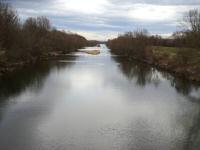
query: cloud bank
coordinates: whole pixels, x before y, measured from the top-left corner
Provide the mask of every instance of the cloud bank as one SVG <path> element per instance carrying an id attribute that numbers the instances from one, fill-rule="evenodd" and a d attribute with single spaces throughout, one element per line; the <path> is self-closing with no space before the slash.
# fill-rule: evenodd
<path id="1" fill-rule="evenodd" d="M 127 31 L 131 31 L 145 28 L 152 34 L 168 35 L 174 31 L 178 30 L 178 23 L 181 19 L 184 12 L 188 11 L 189 9 L 200 8 L 200 0 L 161 0 L 105 0 L 6 0 L 15 8 L 16 8 L 23 21 L 28 17 L 33 16 L 46 16 L 50 18 L 53 24 L 56 28 L 68 31 L 76 32 L 83 35 L 88 39 L 105 40 L 115 37 L 120 33 Z"/>

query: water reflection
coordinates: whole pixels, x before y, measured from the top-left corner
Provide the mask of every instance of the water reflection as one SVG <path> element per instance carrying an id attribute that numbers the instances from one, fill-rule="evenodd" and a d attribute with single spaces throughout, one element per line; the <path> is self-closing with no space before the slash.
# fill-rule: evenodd
<path id="1" fill-rule="evenodd" d="M 113 57 L 114 60 L 120 64 L 119 67 L 120 69 L 126 77 L 130 80 L 135 79 L 137 84 L 140 86 L 144 87 L 148 84 L 154 83 L 153 84 L 156 86 L 160 85 L 159 84 L 163 79 L 168 80 L 169 80 L 172 87 L 176 89 L 177 92 L 187 96 L 194 90 L 197 91 L 199 90 L 199 85 L 187 80 L 171 75 L 171 74 L 164 71 L 159 71 L 156 69 L 146 64 L 136 61 L 127 61 L 127 58 L 125 57 Z"/>
<path id="2" fill-rule="evenodd" d="M 58 72 L 64 68 L 69 67 L 73 64 L 73 62 L 69 63 L 59 63 L 55 61 L 51 61 L 47 62 L 41 62 L 37 64 L 31 66 L 27 66 L 23 68 L 17 70 L 11 73 L 8 73 L 0 77 L 0 123 L 1 121 L 1 113 L 2 113 L 1 109 L 8 103 L 10 99 L 14 99 L 22 93 L 24 92 L 25 93 L 27 89 L 31 90 L 33 92 L 40 92 L 40 91 L 43 87 L 46 79 L 50 73 L 51 72 L 55 72 L 55 70 Z M 72 61 L 76 59 L 77 58 L 76 56 L 72 56 L 68 57 L 64 56 L 64 59 L 72 60 Z"/>
<path id="3" fill-rule="evenodd" d="M 35 89 L 35 90 L 39 90 L 41 89 L 44 82 L 45 77 L 49 75 L 50 72 L 55 70 L 56 69 L 58 71 L 68 66 L 68 67 L 72 65 L 74 60 L 78 57 L 74 56 L 66 57 L 65 55 L 63 59 L 71 60 L 71 62 L 69 63 L 56 63 L 56 61 L 42 62 L 39 63 L 31 66 L 27 66 L 23 68 L 17 70 L 11 73 L 8 73 L 3 76 L 0 77 L 0 101 L 7 98 L 5 97 L 7 97 L 16 95 L 24 91 L 27 87 L 31 87 Z"/>
<path id="4" fill-rule="evenodd" d="M 95 56 L 79 53 L 67 55 L 59 60 L 44 62 L 32 67 L 28 67 L 8 75 L 1 78 L 0 93 L 1 98 L 0 111 L 0 149 L 19 150 L 47 150 L 62 150 L 67 149 L 86 150 L 90 149 L 99 150 L 153 150 L 157 149 L 168 150 L 192 150 L 200 147 L 199 136 L 199 122 L 200 110 L 199 101 L 200 95 L 198 87 L 191 83 L 182 83 L 181 80 L 142 63 L 136 62 L 130 62 L 123 58 L 111 56 L 108 49 L 104 46 L 101 46 L 101 55 Z"/>
<path id="5" fill-rule="evenodd" d="M 183 121 L 185 133 L 184 144 L 177 143 L 175 148 L 171 147 L 170 149 L 174 149 L 175 150 L 179 149 L 188 150 L 194 150 L 198 149 L 200 142 L 200 96 L 199 85 L 189 81 L 183 79 L 172 75 L 164 71 L 159 71 L 156 69 L 151 67 L 151 66 L 135 61 L 127 61 L 126 58 L 122 57 L 113 57 L 114 60 L 119 63 L 119 68 L 121 71 L 127 78 L 129 81 L 135 80 L 137 85 L 143 87 L 147 86 L 148 84 L 152 84 L 156 87 L 158 87 L 160 83 L 164 80 L 169 81 L 171 86 L 175 89 L 177 93 L 179 93 L 184 96 L 185 99 L 190 102 L 196 104 L 195 109 L 193 109 L 193 116 L 190 123 L 186 119 Z M 152 149 L 152 150 L 156 149 L 155 144 L 151 145 L 146 144 L 148 143 L 143 143 L 142 140 L 138 140 L 135 144 L 135 139 L 133 139 L 122 149 L 131 149 L 129 150 L 138 149 L 148 150 Z M 147 126 L 143 126 L 140 132 L 144 132 L 147 131 L 146 136 L 148 137 L 150 131 L 152 130 L 147 128 L 149 127 Z M 161 145 L 159 146 L 157 142 L 157 146 L 161 149 L 169 149 L 167 148 L 162 148 L 165 146 Z M 148 138 L 153 140 L 152 137 Z M 132 134 L 136 134 L 134 131 Z M 136 146 L 139 145 L 139 148 Z M 142 124 L 144 125 L 144 123 L 140 123 Z M 134 135 L 133 138 L 135 137 Z"/>
<path id="6" fill-rule="evenodd" d="M 127 61 L 127 58 L 125 57 L 113 57 L 113 59 L 119 63 L 119 67 L 120 69 L 129 80 L 132 80 L 134 77 L 136 81 L 136 84 L 142 87 L 145 87 L 147 83 L 152 83 L 156 86 L 158 86 L 159 82 L 160 82 L 158 74 L 156 69 L 153 68 L 148 65 L 145 64 L 140 62 L 134 61 Z"/>

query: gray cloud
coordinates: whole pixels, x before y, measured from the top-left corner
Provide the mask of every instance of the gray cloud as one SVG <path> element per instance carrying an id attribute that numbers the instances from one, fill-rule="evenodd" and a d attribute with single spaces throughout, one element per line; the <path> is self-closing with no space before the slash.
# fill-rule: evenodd
<path id="1" fill-rule="evenodd" d="M 104 38 L 107 39 L 107 35 L 113 34 L 113 36 L 119 33 L 127 31 L 132 31 L 138 29 L 144 28 L 148 29 L 150 33 L 155 34 L 165 34 L 174 32 L 177 28 L 177 23 L 181 16 L 183 12 L 193 8 L 197 8 L 200 7 L 200 1 L 198 0 L 145 0 L 105 0 L 105 4 L 103 3 L 98 3 L 102 0 L 96 0 L 91 1 L 95 8 L 93 11 L 88 4 L 87 8 L 83 9 L 81 8 L 86 6 L 81 6 L 79 5 L 84 4 L 82 0 L 77 0 L 72 3 L 80 7 L 74 10 L 74 5 L 70 5 L 72 0 L 19 0 L 6 0 L 15 8 L 16 8 L 23 21 L 28 17 L 33 16 L 46 16 L 50 18 L 54 26 L 60 29 L 85 32 L 91 32 L 105 36 Z M 87 0 L 89 5 L 90 0 Z M 95 11 L 96 7 L 98 11 Z"/>
<path id="2" fill-rule="evenodd" d="M 162 5 L 200 5 L 200 1 L 198 0 L 124 0 L 126 1 L 118 0 L 108 0 L 111 1 L 113 3 L 122 4 L 126 4 L 141 3 L 149 4 Z"/>

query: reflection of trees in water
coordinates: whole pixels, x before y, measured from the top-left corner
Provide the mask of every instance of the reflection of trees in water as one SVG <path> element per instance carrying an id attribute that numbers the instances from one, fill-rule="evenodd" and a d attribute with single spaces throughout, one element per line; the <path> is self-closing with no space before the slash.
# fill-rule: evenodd
<path id="1" fill-rule="evenodd" d="M 145 86 L 147 84 L 153 83 L 157 87 L 160 82 L 160 75 L 162 75 L 162 77 L 170 81 L 171 86 L 175 88 L 177 92 L 187 96 L 190 94 L 193 89 L 197 91 L 199 89 L 199 85 L 198 85 L 193 82 L 191 82 L 175 76 L 173 76 L 169 73 L 164 71 L 159 71 L 156 69 L 147 64 L 136 61 L 127 61 L 127 58 L 123 57 L 113 57 L 115 61 L 119 63 L 120 65 L 120 67 L 119 67 L 121 71 L 129 80 L 136 79 L 136 83 L 141 86 Z"/>
<path id="2" fill-rule="evenodd" d="M 0 78 L 0 108 L 6 106 L 4 106 L 11 97 L 14 97 L 25 91 L 27 87 L 32 87 L 33 90 L 38 90 L 42 87 L 44 79 L 48 74 L 50 70 L 50 66 L 46 64 L 39 64 L 41 65 L 36 65 L 29 67 L 25 67 L 27 68 L 20 69 L 11 73 L 6 74 Z M 2 112 L 1 111 L 0 114 L 0 118 L 2 114 Z"/>
<path id="3" fill-rule="evenodd" d="M 37 64 L 30 66 L 25 67 L 17 70 L 11 73 L 8 73 L 1 77 L 0 78 L 0 101 L 11 96 L 13 96 L 17 95 L 22 92 L 28 87 L 33 87 L 34 90 L 40 90 L 43 84 L 43 82 L 45 78 L 50 72 L 52 69 L 60 70 L 64 68 L 73 64 L 74 63 L 61 63 L 54 61 L 51 61 L 47 62 L 41 62 Z M 76 59 L 76 57 L 71 57 L 68 59 L 72 60 Z"/>
<path id="4" fill-rule="evenodd" d="M 29 67 L 28 67 L 15 71 L 16 72 L 6 74 L 0 78 L 0 96 L 1 100 L 6 98 L 7 97 L 14 96 L 22 92 L 26 89 L 27 86 L 31 86 L 35 88 L 36 89 L 41 87 L 42 86 L 42 82 L 45 77 L 49 72 L 51 67 L 46 64 L 38 64 L 40 65 L 36 65 Z"/>
<path id="5" fill-rule="evenodd" d="M 195 96 L 191 95 L 193 91 L 198 94 L 199 89 L 199 85 L 198 85 L 194 83 L 180 78 L 172 75 L 171 74 L 164 71 L 158 71 L 152 67 L 148 65 L 142 63 L 138 63 L 137 61 L 130 62 L 125 59 L 127 58 L 123 58 L 115 57 L 114 60 L 119 63 L 120 63 L 120 67 L 119 67 L 121 71 L 129 80 L 136 79 L 136 83 L 141 86 L 144 86 L 148 84 L 153 83 L 156 85 L 158 85 L 160 81 L 160 76 L 157 74 L 159 74 L 164 78 L 169 81 L 171 86 L 179 93 L 184 96 L 187 100 L 193 103 L 197 104 L 197 113 L 194 112 L 195 114 L 191 124 L 189 128 L 187 127 L 185 128 L 186 136 L 185 141 L 183 144 L 183 150 L 196 150 L 200 148 L 200 99 L 199 95 Z"/>
<path id="6" fill-rule="evenodd" d="M 17 70 L 11 73 L 8 73 L 0 77 L 0 109 L 2 104 L 2 107 L 10 98 L 18 96 L 19 94 L 24 92 L 27 88 L 32 88 L 30 89 L 36 91 L 40 91 L 44 84 L 46 78 L 49 74 L 49 73 L 55 69 L 58 71 L 61 70 L 67 66 L 70 66 L 74 63 L 59 63 L 55 61 L 51 61 L 47 62 L 41 62 L 37 64 L 30 66 L 25 67 Z M 76 57 L 71 57 L 70 60 L 72 60 L 76 59 Z M 1 110 L 0 112 L 0 120 L 1 118 Z"/>
<path id="7" fill-rule="evenodd" d="M 190 126 L 185 128 L 186 132 L 186 136 L 185 141 L 183 146 L 183 150 L 193 150 L 200 149 L 200 98 L 198 94 L 197 97 L 191 95 L 191 93 L 194 89 L 197 93 L 199 89 L 199 87 L 196 83 L 195 85 L 194 83 L 180 78 L 174 77 L 168 73 L 164 73 L 162 72 L 163 77 L 164 77 L 170 81 L 172 87 L 174 87 L 178 93 L 181 93 L 187 100 L 196 105 L 197 105 L 197 112 L 192 119 L 192 122 Z"/>
<path id="8" fill-rule="evenodd" d="M 199 87 L 198 85 L 186 80 L 176 77 L 173 76 L 168 73 L 164 72 L 161 72 L 163 77 L 170 81 L 172 87 L 174 87 L 178 93 L 182 94 L 187 100 L 196 105 L 197 109 L 197 113 L 193 112 L 195 114 L 193 118 L 190 126 L 185 128 L 186 136 L 185 141 L 183 145 L 183 150 L 195 150 L 200 148 L 200 99 L 199 95 L 195 96 L 191 94 L 193 92 L 191 91 L 196 91 L 198 95 Z"/>
<path id="9" fill-rule="evenodd" d="M 171 86 L 175 88 L 177 92 L 187 96 L 189 94 L 190 94 L 193 89 L 196 90 L 198 90 L 199 86 L 200 85 L 198 85 L 193 82 L 186 80 L 183 79 L 178 77 L 173 76 L 166 72 L 161 72 L 162 76 L 165 78 L 170 81 L 171 85 Z"/>
<path id="10" fill-rule="evenodd" d="M 138 85 L 143 87 L 147 84 L 149 83 L 153 83 L 156 87 L 159 83 L 159 79 L 158 74 L 157 74 L 155 69 L 146 64 L 135 61 L 133 61 L 131 62 L 126 60 L 126 58 L 114 57 L 115 61 L 116 61 L 121 64 L 120 65 L 119 67 L 123 74 L 130 80 L 135 79 L 137 84 Z"/>

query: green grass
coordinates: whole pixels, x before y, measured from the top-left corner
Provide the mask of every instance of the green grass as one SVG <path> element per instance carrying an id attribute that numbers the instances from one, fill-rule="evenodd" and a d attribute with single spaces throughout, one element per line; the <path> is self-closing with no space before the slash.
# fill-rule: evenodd
<path id="1" fill-rule="evenodd" d="M 152 48 L 153 52 L 153 56 L 161 61 L 173 62 L 171 63 L 176 64 L 180 62 L 186 62 L 187 60 L 187 65 L 192 66 L 200 66 L 200 50 L 188 48 L 180 48 L 182 49 L 175 47 L 169 47 L 157 46 L 153 46 Z"/>
<path id="2" fill-rule="evenodd" d="M 170 59 L 174 58 L 177 54 L 178 50 L 178 48 L 174 47 L 168 47 L 158 46 L 154 46 L 153 49 L 153 54 L 156 56 L 165 56 L 170 58 Z"/>
<path id="3" fill-rule="evenodd" d="M 173 47 L 169 47 L 159 46 L 155 46 L 153 47 L 155 52 L 159 51 L 160 52 L 174 53 L 176 53 L 178 49 L 179 48 Z"/>
<path id="4" fill-rule="evenodd" d="M 153 52 L 153 60 L 158 64 L 161 66 L 163 66 L 169 70 L 173 71 L 186 77 L 189 79 L 197 81 L 200 81 L 200 49 L 185 48 L 171 47 L 153 46 L 151 48 Z"/>

